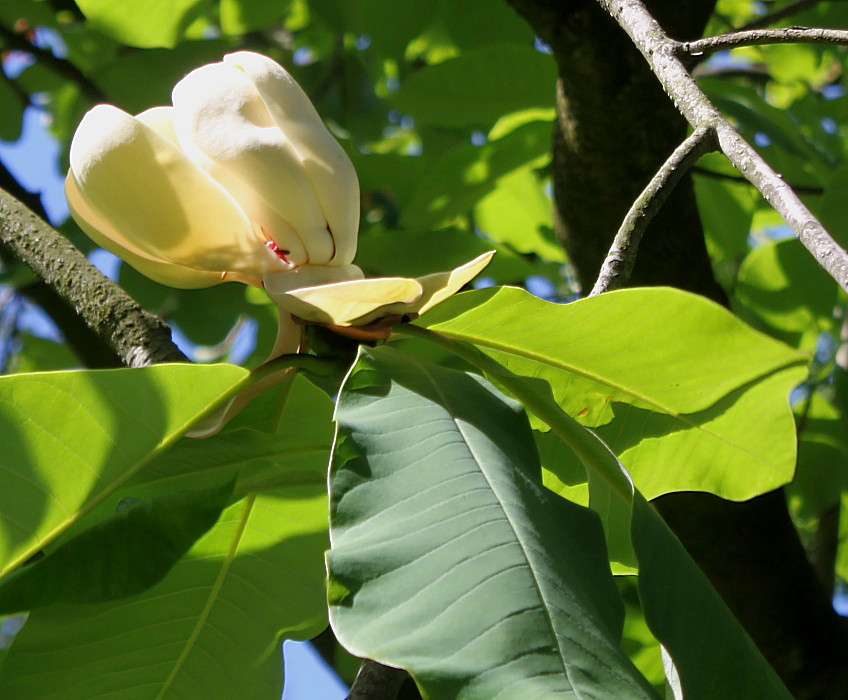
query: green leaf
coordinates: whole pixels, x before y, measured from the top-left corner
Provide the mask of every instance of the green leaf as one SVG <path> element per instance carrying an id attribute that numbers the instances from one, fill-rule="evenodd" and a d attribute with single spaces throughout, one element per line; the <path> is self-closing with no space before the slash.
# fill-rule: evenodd
<path id="1" fill-rule="evenodd" d="M 144 48 L 165 47 L 173 47 L 184 37 L 187 29 L 211 4 L 211 0 L 124 0 L 117 2 L 110 0 L 77 0 L 77 4 L 94 27 L 117 40 L 128 45 Z"/>
<path id="2" fill-rule="evenodd" d="M 333 403 L 329 397 L 300 375 L 296 375 L 277 390 L 268 390 L 258 397 L 221 432 L 203 440 L 184 438 L 168 450 L 156 456 L 128 483 L 127 488 L 177 489 L 216 485 L 237 477 L 235 493 L 242 494 L 299 485 L 325 486 L 333 435 Z"/>
<path id="3" fill-rule="evenodd" d="M 748 237 L 758 199 L 756 190 L 748 184 L 719 180 L 696 175 L 694 179 L 698 207 L 712 259 L 720 260 L 728 258 L 734 260 L 742 258 L 748 252 Z M 718 170 L 710 163 L 707 167 L 714 171 Z"/>
<path id="4" fill-rule="evenodd" d="M 564 249 L 553 238 L 552 200 L 546 195 L 539 179 L 531 169 L 521 169 L 502 178 L 493 191 L 479 201 L 474 211 L 475 223 L 491 240 L 506 244 L 520 253 L 533 253 L 548 261 L 565 262 Z"/>
<path id="5" fill-rule="evenodd" d="M 789 239 L 756 248 L 746 257 L 740 269 L 734 294 L 735 310 L 753 325 L 784 341 L 813 351 L 821 331 L 833 329 L 834 308 L 837 303 L 838 285 L 817 263 L 798 240 Z"/>
<path id="6" fill-rule="evenodd" d="M 170 698 L 238 698 L 242 700 L 279 700 L 282 690 L 279 638 L 312 638 L 326 626 L 323 552 L 326 548 L 326 489 L 322 486 L 298 486 L 260 496 L 250 496 L 226 509 L 219 521 L 161 581 L 141 595 L 111 603 L 75 606 L 59 605 L 34 612 L 7 654 L 0 677 L 0 696 L 21 700 L 90 700 L 96 697 L 127 697 L 139 700 Z"/>
<path id="7" fill-rule="evenodd" d="M 555 97 L 556 70 L 551 58 L 529 47 L 503 44 L 468 51 L 457 57 L 423 69 L 406 78 L 391 101 L 393 107 L 414 117 L 417 122 L 428 125 L 446 127 L 476 127 L 486 129 L 505 113 L 535 107 L 546 107 L 552 105 Z"/>
<path id="8" fill-rule="evenodd" d="M 402 222 L 411 230 L 426 230 L 454 217 L 468 212 L 493 189 L 500 178 L 518 169 L 529 166 L 536 167 L 549 161 L 550 153 L 550 123 L 543 121 L 536 121 L 522 125 L 503 137 L 478 147 L 468 143 L 451 149 L 436 161 L 418 182 L 407 206 L 403 208 Z"/>
<path id="9" fill-rule="evenodd" d="M 339 639 L 351 652 L 409 669 L 428 698 L 539 698 L 571 693 L 622 698 L 655 696 L 620 649 L 623 610 L 607 564 L 602 531 L 594 513 L 549 494 L 541 486 L 538 459 L 523 411 L 480 378 L 413 359 L 385 346 L 374 350 L 363 349 L 342 390 L 337 409 L 339 428 L 331 481 L 331 550 L 329 554 L 331 619 Z"/>
<path id="10" fill-rule="evenodd" d="M 222 32 L 226 35 L 239 35 L 266 28 L 288 14 L 290 10 L 291 0 L 220 0 L 220 22 Z"/>
<path id="11" fill-rule="evenodd" d="M 790 390 L 804 378 L 805 356 L 753 330 L 718 305 L 682 291 L 662 288 L 622 290 L 564 305 L 550 304 L 516 288 L 471 292 L 453 297 L 426 314 L 419 323 L 448 336 L 472 343 L 515 373 L 547 379 L 564 411 L 593 428 L 612 422 L 605 434 L 627 465 L 633 467 L 637 485 L 651 495 L 692 488 L 709 490 L 735 500 L 750 498 L 764 484 L 773 489 L 791 479 L 794 462 L 794 426 L 787 399 Z M 767 383 L 753 384 L 773 374 Z"/>
<path id="12" fill-rule="evenodd" d="M 63 543 L 58 549 L 32 564 L 22 568 L 0 582 L 0 614 L 32 610 L 56 603 L 98 603 L 126 597 L 142 592 L 162 579 L 171 568 L 218 519 L 232 492 L 232 481 L 220 488 L 184 492 L 133 503 L 116 514 Z"/>
<path id="13" fill-rule="evenodd" d="M 662 644 L 673 660 L 687 700 L 709 700 L 727 697 L 759 697 L 789 700 L 790 696 L 778 677 L 660 516 L 633 487 L 632 482 L 613 452 L 591 431 L 581 426 L 559 408 L 547 382 L 534 377 L 520 377 L 465 343 L 410 327 L 407 334 L 427 339 L 454 352 L 506 388 L 550 427 L 553 433 L 573 450 L 590 476 L 593 506 L 605 515 L 605 524 L 627 525 L 639 568 L 639 588 L 646 619 L 654 635 Z"/>
<path id="14" fill-rule="evenodd" d="M 40 373 L 0 377 L 0 434 L 4 435 L 4 447 L 0 460 L 0 511 L 4 516 L 0 532 L 0 576 L 10 571 L 65 531 L 137 473 L 151 458 L 169 446 L 215 403 L 232 393 L 247 377 L 246 370 L 230 365 L 197 366 L 173 364 L 137 369 Z"/>

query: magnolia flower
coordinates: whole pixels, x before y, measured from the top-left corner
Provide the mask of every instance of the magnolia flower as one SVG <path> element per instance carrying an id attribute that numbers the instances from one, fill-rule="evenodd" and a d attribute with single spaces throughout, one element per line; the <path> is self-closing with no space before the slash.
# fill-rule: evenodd
<path id="1" fill-rule="evenodd" d="M 348 156 L 328 131 L 303 90 L 279 64 L 257 53 L 238 52 L 191 72 L 176 85 L 172 94 L 173 107 L 155 107 L 133 117 L 112 105 L 98 105 L 85 115 L 72 141 L 66 194 L 73 217 L 90 238 L 157 282 L 180 288 L 199 288 L 234 280 L 266 289 L 280 309 L 280 328 L 272 356 L 304 350 L 303 321 L 341 326 L 365 326 L 385 317 L 419 314 L 455 292 L 488 264 L 491 252 L 451 272 L 414 279 L 396 278 L 367 279 L 354 263 L 359 217 L 359 189 L 356 173 Z"/>

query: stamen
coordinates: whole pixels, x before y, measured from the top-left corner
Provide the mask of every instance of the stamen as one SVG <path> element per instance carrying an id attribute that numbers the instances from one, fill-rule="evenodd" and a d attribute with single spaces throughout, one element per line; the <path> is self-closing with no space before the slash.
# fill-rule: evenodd
<path id="1" fill-rule="evenodd" d="M 290 254 L 290 250 L 280 249 L 274 240 L 269 240 L 264 244 L 274 253 L 282 260 L 289 265 L 293 264 L 286 256 Z"/>
<path id="2" fill-rule="evenodd" d="M 223 271 L 221 274 L 221 281 L 226 280 L 227 277 L 229 273 L 228 271 Z"/>

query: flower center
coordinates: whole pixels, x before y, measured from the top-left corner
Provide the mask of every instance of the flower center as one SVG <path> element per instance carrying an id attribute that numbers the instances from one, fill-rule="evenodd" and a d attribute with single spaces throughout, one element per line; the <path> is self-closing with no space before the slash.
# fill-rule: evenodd
<path id="1" fill-rule="evenodd" d="M 293 264 L 286 256 L 290 254 L 289 250 L 279 248 L 277 244 L 272 240 L 268 240 L 265 244 L 268 248 L 282 260 L 289 265 Z"/>

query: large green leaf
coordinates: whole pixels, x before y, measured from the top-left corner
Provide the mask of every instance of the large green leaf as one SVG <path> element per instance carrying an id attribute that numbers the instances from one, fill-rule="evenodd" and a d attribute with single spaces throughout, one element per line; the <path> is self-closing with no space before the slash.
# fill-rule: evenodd
<path id="1" fill-rule="evenodd" d="M 163 47 L 174 47 L 185 35 L 186 31 L 193 21 L 212 4 L 210 0 L 123 0 L 117 3 L 110 0 L 77 0 L 77 4 L 83 12 L 90 23 L 99 30 L 125 44 L 144 48 Z"/>
<path id="2" fill-rule="evenodd" d="M 449 299 L 424 316 L 419 322 L 452 338 L 471 342 L 515 373 L 546 378 L 563 410 L 591 428 L 610 424 L 604 434 L 628 467 L 632 467 L 637 486 L 653 496 L 677 490 L 700 489 L 739 501 L 790 481 L 794 467 L 794 427 L 787 394 L 803 379 L 806 356 L 749 328 L 727 311 L 701 297 L 666 288 L 622 290 L 566 305 L 546 303 L 519 289 L 505 288 L 472 292 Z"/>
<path id="3" fill-rule="evenodd" d="M 128 483 L 129 493 L 209 487 L 236 478 L 236 494 L 241 494 L 296 485 L 325 485 L 327 468 L 333 437 L 333 401 L 302 376 L 297 375 L 278 388 L 259 396 L 221 432 L 204 440 L 182 439 L 168 450 L 156 456 Z"/>
<path id="4" fill-rule="evenodd" d="M 225 510 L 218 524 L 206 534 L 161 582 L 140 595 L 113 603 L 75 606 L 59 605 L 34 612 L 7 654 L 0 675 L 0 697 L 22 700 L 90 700 L 96 697 L 130 698 L 137 700 L 172 698 L 236 698 L 247 700 L 279 700 L 283 686 L 278 638 L 311 638 L 326 625 L 323 552 L 327 547 L 325 486 L 297 486 L 259 496 L 249 496 Z"/>
<path id="5" fill-rule="evenodd" d="M 594 513 L 549 494 L 541 485 L 538 459 L 524 412 L 482 379 L 408 357 L 389 347 L 362 351 L 341 392 L 337 409 L 338 437 L 331 477 L 331 550 L 329 554 L 331 619 L 341 642 L 355 653 L 409 669 L 430 699 L 546 698 L 556 696 L 653 697 L 653 691 L 620 650 L 623 608 L 609 572 L 601 527 Z"/>
<path id="6" fill-rule="evenodd" d="M 142 592 L 162 579 L 171 568 L 218 519 L 232 492 L 232 482 L 218 488 L 184 492 L 128 503 L 113 516 L 100 522 L 64 543 L 46 557 L 20 569 L 0 583 L 0 614 L 33 610 L 55 603 L 98 603 L 122 598 Z"/>
<path id="7" fill-rule="evenodd" d="M 124 484 L 158 453 L 167 448 L 216 402 L 230 394 L 247 376 L 246 370 L 230 365 L 198 366 L 173 364 L 140 369 L 39 373 L 0 377 L 0 431 L 4 443 L 0 461 L 0 575 L 6 573 L 47 545 Z"/>
<path id="8" fill-rule="evenodd" d="M 787 700 L 791 697 L 779 678 L 659 515 L 633 486 L 629 476 L 610 448 L 591 431 L 580 425 L 558 406 L 547 382 L 533 377 L 521 377 L 466 344 L 412 328 L 408 333 L 451 349 L 507 389 L 549 426 L 554 434 L 573 450 L 590 476 L 592 506 L 603 513 L 607 526 L 611 523 L 628 531 L 639 568 L 639 590 L 646 619 L 653 633 L 669 654 L 687 700 L 712 700 L 716 698 L 763 698 Z"/>
<path id="9" fill-rule="evenodd" d="M 474 126 L 486 129 L 505 113 L 533 107 L 551 106 L 555 93 L 556 68 L 551 58 L 529 47 L 504 44 L 467 51 L 455 58 L 426 68 L 412 75 L 403 82 L 400 90 L 392 99 L 393 106 L 424 124 L 448 127 Z"/>
<path id="10" fill-rule="evenodd" d="M 756 248 L 746 257 L 739 271 L 738 281 L 734 291 L 734 305 L 740 316 L 777 338 L 812 351 L 821 332 L 834 327 L 834 308 L 837 303 L 838 285 L 817 263 L 798 240 L 788 239 Z"/>

